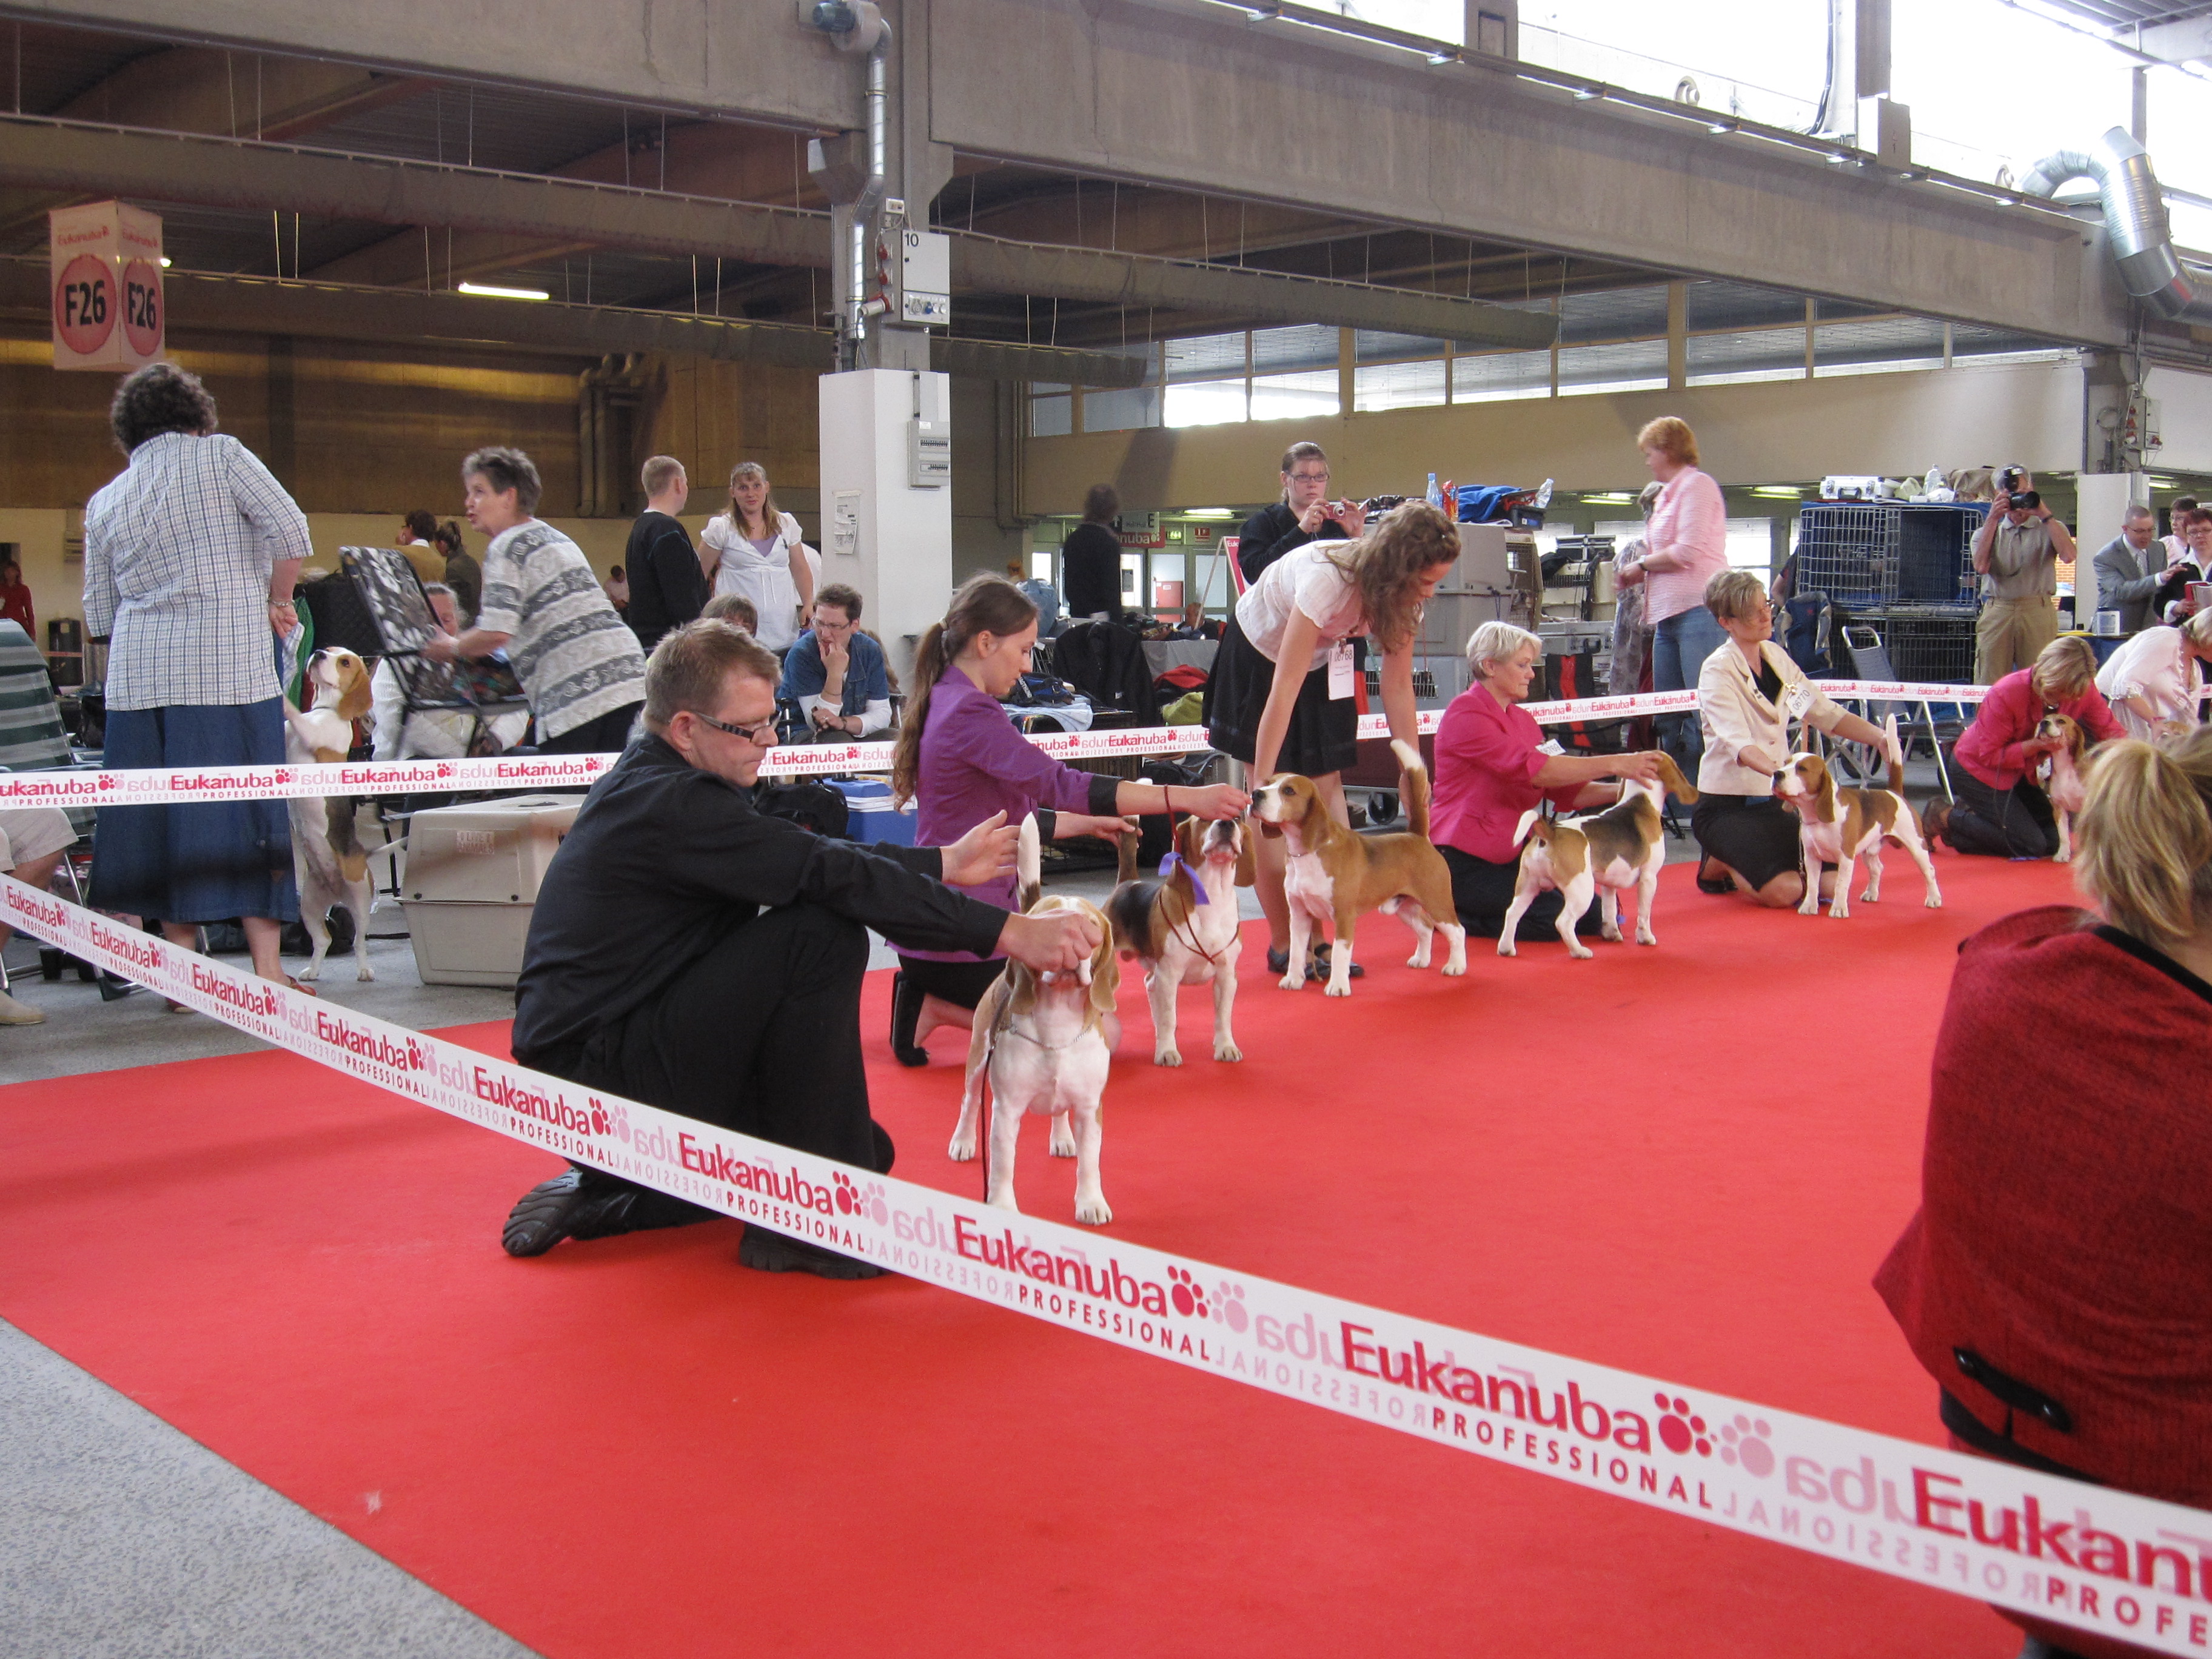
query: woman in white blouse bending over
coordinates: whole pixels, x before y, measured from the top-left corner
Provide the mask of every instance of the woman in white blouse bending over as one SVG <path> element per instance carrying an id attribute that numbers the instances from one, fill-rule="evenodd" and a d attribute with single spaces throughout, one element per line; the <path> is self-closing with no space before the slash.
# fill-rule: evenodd
<path id="1" fill-rule="evenodd" d="M 714 593 L 742 595 L 755 606 L 759 625 L 754 635 L 760 644 L 781 654 L 793 644 L 812 606 L 816 585 L 816 555 L 805 545 L 799 521 L 775 504 L 767 473 L 758 463 L 748 461 L 735 465 L 730 477 L 730 507 L 709 520 L 702 536 L 702 557 Z"/>
<path id="2" fill-rule="evenodd" d="M 2129 737 L 2162 744 L 2185 734 L 2200 723 L 2204 662 L 2212 662 L 2212 611 L 2200 611 L 2177 626 L 2159 626 L 2144 629 L 2123 644 L 2097 673 L 2095 683 Z"/>
<path id="3" fill-rule="evenodd" d="M 1799 719 L 1832 736 L 1886 749 L 1887 738 L 1879 729 L 1829 701 L 1771 639 L 1771 613 L 1765 580 L 1749 570 L 1727 570 L 1712 578 L 1705 591 L 1705 605 L 1727 638 L 1705 660 L 1698 680 L 1704 743 L 1692 828 L 1704 854 L 1696 879 L 1702 891 L 1739 890 L 1771 908 L 1794 908 L 1805 897 L 1797 818 L 1773 796 L 1774 776 L 1789 757 L 1789 723 Z M 1832 872 L 1821 884 L 1824 898 L 1832 883 Z"/>
<path id="4" fill-rule="evenodd" d="M 1340 773 L 1356 760 L 1357 720 L 1351 638 L 1370 634 L 1382 649 L 1381 695 L 1390 736 L 1418 745 L 1411 658 L 1422 606 L 1461 555 L 1457 529 L 1440 508 L 1413 500 L 1368 523 L 1359 539 L 1307 542 L 1269 564 L 1239 600 L 1222 641 L 1204 696 L 1205 719 L 1214 746 L 1247 766 L 1254 785 L 1285 771 L 1309 776 L 1339 823 L 1348 821 Z M 1265 836 L 1258 842 L 1256 888 L 1270 927 L 1269 974 L 1286 974 L 1290 929 L 1284 842 Z M 1328 976 L 1328 946 L 1317 945 L 1309 977 Z"/>

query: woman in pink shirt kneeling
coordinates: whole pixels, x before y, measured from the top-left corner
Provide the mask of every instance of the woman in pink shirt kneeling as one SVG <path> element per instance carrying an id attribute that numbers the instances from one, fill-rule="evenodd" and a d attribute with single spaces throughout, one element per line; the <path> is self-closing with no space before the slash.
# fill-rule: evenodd
<path id="1" fill-rule="evenodd" d="M 1562 811 L 1602 808 L 1619 800 L 1620 786 L 1602 779 L 1656 780 L 1658 757 L 1654 751 L 1577 758 L 1545 751 L 1541 729 L 1520 704 L 1527 700 L 1543 647 L 1537 635 L 1496 620 L 1477 628 L 1466 649 L 1476 682 L 1447 707 L 1436 735 L 1431 836 L 1451 870 L 1455 908 L 1472 937 L 1497 938 L 1515 896 L 1521 849 L 1512 838 L 1522 815 L 1547 799 Z M 1537 897 L 1516 928 L 1517 941 L 1554 939 L 1564 898 L 1554 890 Z M 1598 928 L 1599 907 L 1592 903 L 1577 923 L 1577 932 Z"/>
<path id="2" fill-rule="evenodd" d="M 1922 825 L 1924 839 L 1943 841 L 1958 853 L 2033 859 L 2051 858 L 2057 850 L 2057 819 L 2047 793 L 2027 776 L 2059 743 L 2036 735 L 2045 714 L 2062 714 L 2075 721 L 2088 742 L 2106 741 L 2124 735 L 2094 680 L 2098 667 L 2093 647 L 2081 635 L 2065 635 L 2042 648 L 2033 668 L 2014 671 L 1991 685 L 1976 716 L 1955 744 L 1951 781 L 1956 799 L 1948 806 L 1938 797 L 1924 810 Z"/>

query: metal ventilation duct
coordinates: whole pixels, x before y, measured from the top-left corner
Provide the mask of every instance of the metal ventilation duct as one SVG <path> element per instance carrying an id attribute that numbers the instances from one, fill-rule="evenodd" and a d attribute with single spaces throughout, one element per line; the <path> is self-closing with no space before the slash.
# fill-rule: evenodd
<path id="1" fill-rule="evenodd" d="M 2084 177 L 2095 182 L 2100 191 L 2109 245 L 2127 290 L 2161 319 L 2212 326 L 2212 277 L 2199 272 L 2194 281 L 2173 252 L 2164 202 L 2147 152 L 2125 129 L 2113 127 L 2090 152 L 2060 151 L 2037 163 L 2020 186 L 2025 194 L 2049 198 L 2065 183 Z"/>

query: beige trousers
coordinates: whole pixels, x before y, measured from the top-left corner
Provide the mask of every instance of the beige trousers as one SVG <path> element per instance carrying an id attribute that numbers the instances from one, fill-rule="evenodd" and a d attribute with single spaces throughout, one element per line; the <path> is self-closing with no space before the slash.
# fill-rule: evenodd
<path id="1" fill-rule="evenodd" d="M 2014 599 L 1990 599 L 1983 600 L 1977 624 L 1975 683 L 1986 685 L 2018 669 L 2032 666 L 2039 653 L 2057 636 L 2057 608 L 2055 596 Z"/>

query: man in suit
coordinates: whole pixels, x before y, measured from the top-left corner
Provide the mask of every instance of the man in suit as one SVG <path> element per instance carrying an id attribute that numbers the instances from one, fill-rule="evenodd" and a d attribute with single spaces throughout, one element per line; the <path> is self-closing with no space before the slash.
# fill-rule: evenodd
<path id="1" fill-rule="evenodd" d="M 2099 609 L 2120 612 L 2122 634 L 2131 635 L 2151 624 L 2151 604 L 2160 586 L 2184 568 L 2179 562 L 2169 564 L 2162 556 L 2166 550 L 2157 540 L 2154 515 L 2148 506 L 2132 503 L 2123 514 L 2122 532 L 2094 556 Z"/>

